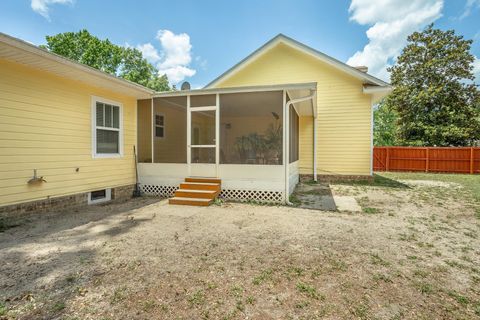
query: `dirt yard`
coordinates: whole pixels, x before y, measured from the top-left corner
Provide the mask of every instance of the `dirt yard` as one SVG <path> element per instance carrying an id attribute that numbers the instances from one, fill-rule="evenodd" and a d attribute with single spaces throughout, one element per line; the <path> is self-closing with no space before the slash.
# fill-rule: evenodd
<path id="1" fill-rule="evenodd" d="M 331 186 L 331 192 L 337 195 L 354 196 L 363 209 L 362 213 L 330 212 L 291 207 L 242 204 L 226 204 L 204 208 L 171 206 L 165 202 L 147 198 L 102 206 L 92 206 L 73 212 L 30 217 L 26 220 L 3 222 L 4 230 L 0 234 L 0 319 L 451 319 L 480 319 L 480 177 L 438 175 L 384 174 L 368 184 L 340 184 Z"/>

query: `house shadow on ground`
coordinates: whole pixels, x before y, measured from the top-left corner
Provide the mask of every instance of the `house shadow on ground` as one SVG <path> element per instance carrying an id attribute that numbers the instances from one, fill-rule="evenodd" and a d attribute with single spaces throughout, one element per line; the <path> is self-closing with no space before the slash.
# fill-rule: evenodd
<path id="1" fill-rule="evenodd" d="M 107 243 L 117 236 L 150 221 L 154 218 L 133 218 L 137 210 L 159 201 L 160 199 L 140 198 L 122 202 L 114 202 L 104 205 L 73 208 L 69 210 L 24 216 L 16 220 L 0 233 L 0 299 L 0 305 L 4 305 L 14 313 L 20 310 L 31 308 L 26 313 L 24 319 L 43 319 L 60 318 L 64 306 L 71 299 L 77 296 L 82 285 L 90 281 L 106 271 L 91 262 L 97 258 L 98 241 Z M 55 311 L 56 306 L 63 306 Z M 38 307 L 33 308 L 36 303 Z"/>
<path id="2" fill-rule="evenodd" d="M 318 182 L 302 182 L 298 184 L 294 192 L 291 196 L 291 201 L 296 207 L 325 211 L 337 211 L 337 205 L 329 183 L 320 181 Z M 372 180 L 363 180 L 337 181 L 333 184 L 342 185 L 374 187 L 406 189 L 410 188 L 409 186 L 393 179 L 388 178 L 374 173 Z"/>
<path id="3" fill-rule="evenodd" d="M 294 192 L 291 196 L 291 202 L 295 205 L 300 208 L 312 209 L 326 211 L 336 211 L 337 209 L 333 196 L 332 192 L 328 183 L 322 182 L 316 183 L 299 183 L 296 188 Z"/>

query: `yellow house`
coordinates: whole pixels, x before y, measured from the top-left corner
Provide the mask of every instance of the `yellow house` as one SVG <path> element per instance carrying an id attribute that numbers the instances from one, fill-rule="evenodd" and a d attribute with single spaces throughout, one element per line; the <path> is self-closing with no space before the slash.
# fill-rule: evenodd
<path id="1" fill-rule="evenodd" d="M 334 177 L 368 177 L 372 175 L 372 109 L 375 102 L 390 91 L 388 84 L 368 74 L 361 68 L 354 68 L 283 35 L 274 38 L 202 89 L 167 92 L 155 92 L 143 87 L 68 60 L 6 35 L 0 34 L 0 203 L 5 210 L 31 210 L 65 204 L 69 201 L 80 203 L 102 201 L 130 193 L 135 182 L 135 168 L 133 145 L 137 146 L 139 184 L 144 193 L 165 196 L 177 194 L 190 186 L 180 185 L 185 177 L 212 177 L 221 179 L 221 195 L 228 199 L 285 202 L 302 175 L 316 180 Z M 192 190 L 184 190 L 192 198 Z"/>

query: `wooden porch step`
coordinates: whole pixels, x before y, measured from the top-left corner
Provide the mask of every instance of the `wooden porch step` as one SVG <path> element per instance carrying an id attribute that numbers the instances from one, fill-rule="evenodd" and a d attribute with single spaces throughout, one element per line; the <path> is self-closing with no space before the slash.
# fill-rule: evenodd
<path id="1" fill-rule="evenodd" d="M 175 192 L 175 196 L 169 199 L 169 204 L 200 206 L 209 206 L 221 192 L 221 180 L 216 178 L 198 177 L 187 177 L 184 182 L 180 183 L 180 187 Z"/>
<path id="2" fill-rule="evenodd" d="M 210 205 L 213 201 L 213 199 L 192 198 L 186 197 L 174 197 L 169 199 L 169 204 L 183 205 L 198 206 L 206 206 Z"/>
<path id="3" fill-rule="evenodd" d="M 180 189 L 199 190 L 203 190 L 220 191 L 220 184 L 218 183 L 213 183 L 193 182 L 185 182 L 180 184 Z"/>
<path id="4" fill-rule="evenodd" d="M 214 198 L 218 195 L 218 191 L 214 190 L 205 190 L 185 189 L 177 189 L 175 193 L 175 197 L 190 198 L 215 199 Z"/>
<path id="5" fill-rule="evenodd" d="M 212 183 L 221 184 L 221 179 L 216 178 L 200 177 L 187 177 L 186 179 L 185 177 L 185 182 L 205 183 Z"/>

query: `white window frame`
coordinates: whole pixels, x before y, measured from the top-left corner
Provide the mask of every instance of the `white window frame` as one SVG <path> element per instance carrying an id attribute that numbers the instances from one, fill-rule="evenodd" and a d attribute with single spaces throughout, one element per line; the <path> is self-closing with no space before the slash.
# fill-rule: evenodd
<path id="1" fill-rule="evenodd" d="M 92 196 L 90 191 L 88 194 L 88 204 L 90 205 L 95 204 L 102 203 L 106 202 L 111 201 L 111 188 L 106 188 L 105 191 L 105 198 L 98 199 L 94 200 L 92 200 Z M 103 190 L 101 189 L 97 190 L 94 191 L 96 191 Z"/>
<path id="2" fill-rule="evenodd" d="M 123 104 L 119 102 L 110 100 L 100 97 L 92 96 L 91 101 L 91 108 L 92 146 L 92 158 L 118 158 L 123 157 L 123 143 L 124 139 L 123 134 L 124 134 L 123 127 Z M 108 104 L 119 107 L 119 129 L 108 127 L 97 127 L 96 122 L 96 103 L 98 102 Z M 119 153 L 97 153 L 97 139 L 96 132 L 97 128 L 106 130 L 115 131 L 119 131 Z"/>
<path id="3" fill-rule="evenodd" d="M 165 126 L 166 122 L 166 118 L 164 113 L 155 113 L 154 126 L 155 133 L 154 131 L 154 137 L 157 139 L 165 139 L 166 135 Z M 156 134 L 156 128 L 158 127 L 162 127 L 163 129 L 163 135 L 162 137 L 158 137 Z M 164 117 L 163 118 L 163 125 L 157 125 L 156 122 L 156 115 Z"/>

